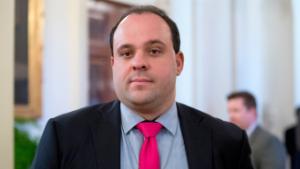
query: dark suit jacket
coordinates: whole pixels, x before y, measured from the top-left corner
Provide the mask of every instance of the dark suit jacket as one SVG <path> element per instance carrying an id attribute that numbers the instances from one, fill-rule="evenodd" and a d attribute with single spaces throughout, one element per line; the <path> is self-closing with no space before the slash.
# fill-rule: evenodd
<path id="1" fill-rule="evenodd" d="M 32 168 L 35 169 L 120 169 L 120 163 L 121 124 L 120 109 L 120 101 L 115 101 L 110 103 L 98 105 L 78 110 L 49 120 L 42 136 Z M 245 132 L 232 124 L 219 120 L 190 107 L 177 103 L 180 123 L 187 154 L 189 169 L 252 169 L 250 158 L 250 149 Z"/>
<path id="2" fill-rule="evenodd" d="M 291 164 L 291 169 L 300 169 L 300 153 L 298 150 L 297 152 L 296 143 L 296 128 L 295 126 L 286 130 L 285 135 L 285 143 L 289 156 L 290 154 Z"/>

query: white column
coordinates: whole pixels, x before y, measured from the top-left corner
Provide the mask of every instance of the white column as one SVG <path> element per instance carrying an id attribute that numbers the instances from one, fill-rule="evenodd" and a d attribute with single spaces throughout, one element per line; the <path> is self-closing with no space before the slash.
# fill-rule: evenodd
<path id="1" fill-rule="evenodd" d="M 272 0 L 268 1 L 260 0 L 249 0 L 247 1 L 236 1 L 237 7 L 236 21 L 237 25 L 236 48 L 237 55 L 236 68 L 237 89 L 245 89 L 254 93 L 258 101 L 259 107 L 259 119 L 265 127 L 277 135 L 282 138 L 284 129 L 293 121 L 293 72 L 292 43 L 292 25 L 291 4 L 290 0 L 284 0 L 280 1 Z"/>
<path id="2" fill-rule="evenodd" d="M 294 105 L 296 106 L 300 106 L 300 1 L 298 0 L 293 0 L 293 22 L 294 28 L 293 26 L 294 40 L 294 46 L 293 44 L 294 50 L 294 90 L 295 90 L 294 95 Z"/>
<path id="3" fill-rule="evenodd" d="M 263 41 L 262 48 L 263 46 L 264 66 L 263 70 L 264 80 L 264 84 L 263 88 L 264 92 L 263 113 L 263 119 L 265 126 L 278 136 L 282 138 L 284 130 L 294 119 L 294 111 L 293 104 L 294 106 L 293 71 L 293 51 L 292 16 L 291 0 L 283 0 L 279 1 L 275 0 L 271 1 L 266 1 L 262 0 L 263 14 L 262 18 L 263 22 Z"/>
<path id="4" fill-rule="evenodd" d="M 195 69 L 197 73 L 196 78 L 196 84 L 195 88 L 198 89 L 196 93 L 197 99 L 197 107 L 204 110 L 209 113 L 223 119 L 227 119 L 227 111 L 226 96 L 232 89 L 234 79 L 232 75 L 232 65 L 234 56 L 232 51 L 233 43 L 232 38 L 233 34 L 232 29 L 232 4 L 231 0 L 224 0 L 220 1 L 216 0 L 202 0 L 197 2 L 197 12 L 196 28 L 195 31 L 199 32 L 196 36 L 197 41 L 195 45 L 196 52 L 195 56 Z"/>
<path id="5" fill-rule="evenodd" d="M 234 90 L 245 90 L 250 92 L 255 95 L 256 99 L 258 103 L 258 111 L 261 112 L 261 102 L 263 95 L 263 91 L 262 87 L 264 80 L 263 78 L 264 56 L 262 52 L 263 48 L 262 45 L 263 41 L 262 36 L 262 24 L 263 24 L 261 19 L 262 13 L 260 5 L 260 0 L 251 0 L 243 1 L 235 0 L 235 11 L 234 15 L 235 23 L 235 50 L 234 52 L 236 57 L 234 63 L 235 70 L 234 74 L 235 78 L 235 86 Z M 259 113 L 259 121 L 261 116 Z"/>
<path id="6" fill-rule="evenodd" d="M 178 79 L 177 86 L 177 100 L 184 103 L 195 107 L 208 113 L 224 119 L 227 119 L 226 106 L 226 101 L 225 97 L 232 88 L 232 72 L 231 68 L 232 64 L 231 19 L 231 1 L 229 0 L 220 1 L 216 0 L 191 0 L 182 2 L 178 0 L 171 3 L 171 15 L 175 20 L 178 25 L 181 34 L 182 44 L 181 48 L 185 55 L 185 60 L 184 71 Z"/>
<path id="7" fill-rule="evenodd" d="M 176 100 L 180 102 L 184 103 L 188 105 L 195 105 L 194 93 L 194 86 L 195 72 L 193 71 L 194 67 L 193 63 L 194 59 L 194 48 L 193 44 L 194 40 L 194 33 L 193 29 L 195 29 L 190 25 L 193 25 L 194 17 L 193 0 L 188 0 L 184 1 L 178 0 L 174 0 L 170 5 L 170 16 L 176 23 L 178 27 L 180 33 L 181 41 L 181 50 L 184 54 L 185 57 L 184 62 L 184 66 L 183 71 L 180 76 L 179 75 L 177 79 L 176 94 Z"/>
<path id="8" fill-rule="evenodd" d="M 15 5 L 14 1 L 8 0 L 2 0 L 0 3 L 0 18 L 1 22 L 0 25 L 1 29 L 0 34 L 0 92 L 0 126 L 0 169 L 14 169 L 13 145 L 14 141 L 13 132 L 14 115 L 13 104 L 13 82 L 14 48 L 14 5 Z"/>
<path id="9" fill-rule="evenodd" d="M 45 0 L 45 31 L 44 38 L 43 81 L 43 116 L 41 120 L 43 125 L 49 118 L 87 105 L 88 97 L 87 99 L 88 93 L 88 63 L 87 40 L 87 7 L 86 0 L 67 0 L 63 1 L 57 0 Z"/>

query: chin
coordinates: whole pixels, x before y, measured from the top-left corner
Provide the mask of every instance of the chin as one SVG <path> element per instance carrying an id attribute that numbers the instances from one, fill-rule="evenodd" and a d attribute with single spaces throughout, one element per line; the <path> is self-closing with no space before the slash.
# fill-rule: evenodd
<path id="1" fill-rule="evenodd" d="M 138 99 L 134 99 L 130 100 L 131 103 L 135 105 L 146 105 L 151 103 L 154 102 L 148 99 L 144 99 L 140 98 Z"/>
<path id="2" fill-rule="evenodd" d="M 149 96 L 144 97 L 144 96 L 142 97 L 131 97 L 127 99 L 128 102 L 133 105 L 138 106 L 147 106 L 145 105 L 153 104 L 155 101 L 156 100 Z"/>

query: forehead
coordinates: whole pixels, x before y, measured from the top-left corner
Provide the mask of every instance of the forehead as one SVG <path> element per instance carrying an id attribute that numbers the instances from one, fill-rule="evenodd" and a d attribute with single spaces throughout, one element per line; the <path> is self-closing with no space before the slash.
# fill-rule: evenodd
<path id="1" fill-rule="evenodd" d="M 233 106 L 244 106 L 244 99 L 240 97 L 236 97 L 238 98 L 233 98 L 228 101 L 229 107 L 230 105 Z"/>
<path id="2" fill-rule="evenodd" d="M 140 42 L 147 40 L 159 40 L 167 42 L 172 42 L 171 39 L 171 32 L 169 27 L 165 21 L 159 16 L 155 14 L 147 12 L 139 14 L 134 13 L 129 15 L 122 20 L 116 30 L 113 39 L 114 37 L 114 46 L 117 45 L 116 48 L 117 47 L 119 43 L 123 43 Z"/>

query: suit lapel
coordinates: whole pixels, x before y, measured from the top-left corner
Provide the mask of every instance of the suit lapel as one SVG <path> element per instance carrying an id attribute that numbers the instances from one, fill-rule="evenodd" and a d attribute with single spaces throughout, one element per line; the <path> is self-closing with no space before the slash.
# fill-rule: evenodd
<path id="1" fill-rule="evenodd" d="M 204 117 L 193 109 L 187 107 L 181 104 L 177 103 L 177 105 L 179 116 L 182 133 L 186 150 L 189 167 L 189 169 L 212 169 L 212 136 L 211 129 L 205 125 L 204 121 Z"/>
<path id="2" fill-rule="evenodd" d="M 259 134 L 261 131 L 260 125 L 259 127 L 258 125 L 254 130 L 252 134 L 250 135 L 249 140 L 250 145 L 255 145 L 255 139 L 256 141 Z"/>
<path id="3" fill-rule="evenodd" d="M 93 137 L 97 159 L 98 168 L 109 169 L 120 169 L 120 141 L 121 133 L 120 128 L 121 124 L 120 113 L 120 105 L 117 101 L 110 104 L 106 105 L 99 110 L 98 115 L 91 124 L 91 129 Z"/>

